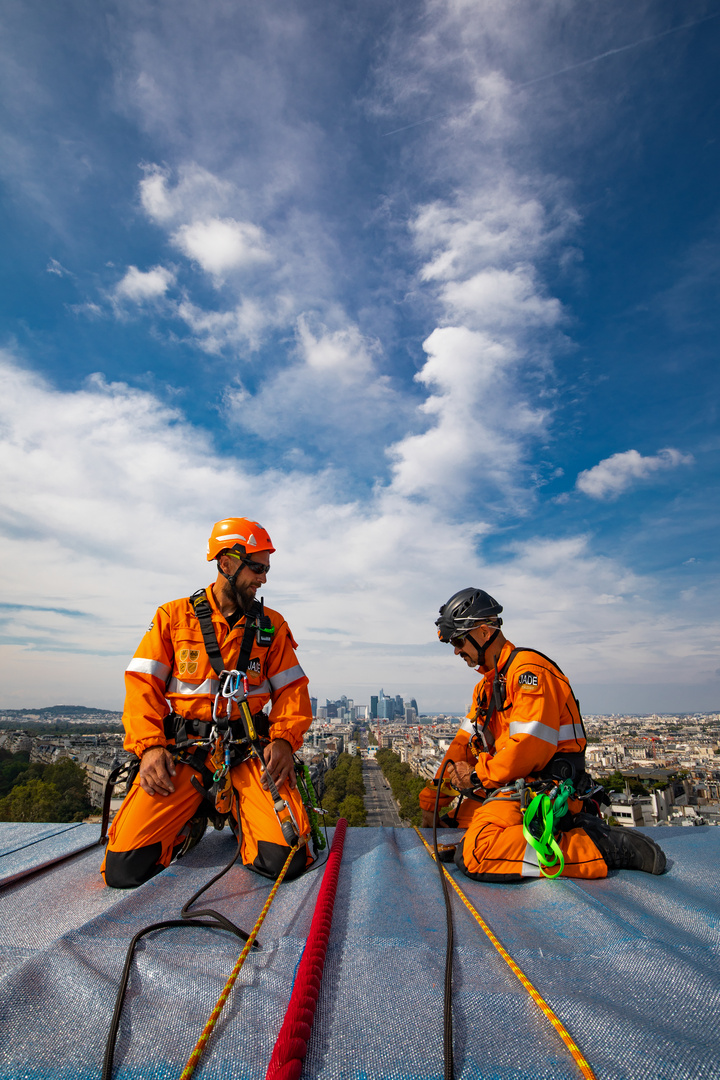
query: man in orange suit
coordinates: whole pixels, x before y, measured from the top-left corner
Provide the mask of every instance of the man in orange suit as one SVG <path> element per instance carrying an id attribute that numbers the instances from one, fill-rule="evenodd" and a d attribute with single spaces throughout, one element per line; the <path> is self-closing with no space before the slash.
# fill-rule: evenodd
<path id="1" fill-rule="evenodd" d="M 191 596 L 160 606 L 126 671 L 125 747 L 139 758 L 139 772 L 110 829 L 108 848 L 102 870 L 107 884 L 117 888 L 135 887 L 166 868 L 175 855 L 193 845 L 203 834 L 208 816 L 222 825 L 209 794 L 213 770 L 207 745 L 193 754 L 193 742 L 210 736 L 217 693 L 221 688 L 220 672 L 241 669 L 247 676 L 247 700 L 264 762 L 251 752 L 249 739 L 236 740 L 227 771 L 224 808 L 240 841 L 242 862 L 267 877 L 277 877 L 291 849 L 281 821 L 293 818 L 302 841 L 290 864 L 287 878 L 299 875 L 312 860 L 306 841 L 310 826 L 296 784 L 292 753 L 299 750 L 312 719 L 307 679 L 295 656 L 297 645 L 284 618 L 255 599 L 257 591 L 266 580 L 274 547 L 266 530 L 259 523 L 243 518 L 229 518 L 214 524 L 208 543 L 207 560 L 217 562 L 216 582 Z M 270 778 L 289 812 L 280 813 L 270 790 Z M 185 744 L 184 763 L 179 762 L 176 744 Z"/>
<path id="2" fill-rule="evenodd" d="M 501 605 L 484 591 L 470 588 L 459 591 L 441 608 L 437 623 L 439 640 L 451 643 L 457 656 L 484 675 L 475 688 L 470 714 L 460 727 L 443 761 L 448 763 L 445 774 L 455 789 L 440 792 L 439 805 L 446 810 L 456 798 L 456 790 L 464 793 L 446 823 L 468 830 L 454 850 L 454 862 L 470 877 L 484 881 L 505 882 L 540 876 L 537 850 L 524 838 L 522 798 L 517 781 L 537 786 L 571 778 L 579 795 L 589 788 L 584 759 L 586 738 L 577 700 L 565 675 L 554 662 L 535 650 L 514 647 L 502 633 Z M 593 802 L 571 797 L 567 812 L 558 824 L 557 843 L 564 856 L 564 876 L 583 878 L 605 878 L 608 869 L 636 869 L 659 875 L 665 869 L 665 855 L 651 839 L 634 829 L 612 828 L 601 819 Z M 424 827 L 433 825 L 440 765 L 435 783 L 420 793 Z M 444 857 L 453 857 L 451 845 Z"/>

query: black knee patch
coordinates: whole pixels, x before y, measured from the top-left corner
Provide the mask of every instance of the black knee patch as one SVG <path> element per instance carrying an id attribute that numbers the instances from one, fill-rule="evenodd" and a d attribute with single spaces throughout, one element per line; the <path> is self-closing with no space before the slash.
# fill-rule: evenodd
<path id="1" fill-rule="evenodd" d="M 105 867 L 105 880 L 107 885 L 113 888 L 124 889 L 137 887 L 158 874 L 165 868 L 159 861 L 162 851 L 162 842 L 158 842 L 126 852 L 107 851 Z"/>
<path id="2" fill-rule="evenodd" d="M 252 865 L 253 870 L 262 875 L 274 879 L 278 877 L 285 863 L 290 849 L 286 846 L 267 841 L 259 840 L 258 845 L 258 853 Z M 304 844 L 295 852 L 285 876 L 285 881 L 297 877 L 304 871 L 307 859 L 307 848 Z"/>
<path id="3" fill-rule="evenodd" d="M 498 874 L 490 873 L 473 873 L 468 870 L 464 862 L 463 855 L 463 845 L 461 843 L 456 846 L 454 861 L 457 867 L 467 876 L 473 880 L 490 883 L 514 883 L 526 880 L 521 874 L 511 873 Z"/>

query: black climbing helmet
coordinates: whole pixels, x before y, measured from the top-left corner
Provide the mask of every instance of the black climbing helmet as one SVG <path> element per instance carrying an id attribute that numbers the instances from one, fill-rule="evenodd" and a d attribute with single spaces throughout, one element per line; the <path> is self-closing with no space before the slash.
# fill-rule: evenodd
<path id="1" fill-rule="evenodd" d="M 502 625 L 502 619 L 497 618 L 504 608 L 495 599 L 481 589 L 467 588 L 456 593 L 439 609 L 440 617 L 436 622 L 438 629 L 438 636 L 442 642 L 450 642 L 452 638 L 461 636 L 482 623 L 489 623 L 498 627 Z"/>

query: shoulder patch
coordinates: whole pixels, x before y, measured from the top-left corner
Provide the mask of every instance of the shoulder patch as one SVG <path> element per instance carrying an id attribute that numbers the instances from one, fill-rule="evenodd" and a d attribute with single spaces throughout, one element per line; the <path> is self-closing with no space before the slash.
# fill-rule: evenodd
<path id="1" fill-rule="evenodd" d="M 154 625 L 154 618 L 150 623 L 147 629 L 146 633 L 151 631 L 153 629 Z"/>
<path id="2" fill-rule="evenodd" d="M 538 678 L 536 674 L 528 671 L 521 673 L 518 677 L 518 686 L 527 686 L 538 687 Z"/>
<path id="3" fill-rule="evenodd" d="M 252 672 L 258 674 L 262 673 L 261 672 L 260 658 L 255 657 L 251 659 L 248 663 L 247 668 L 248 672 Z"/>

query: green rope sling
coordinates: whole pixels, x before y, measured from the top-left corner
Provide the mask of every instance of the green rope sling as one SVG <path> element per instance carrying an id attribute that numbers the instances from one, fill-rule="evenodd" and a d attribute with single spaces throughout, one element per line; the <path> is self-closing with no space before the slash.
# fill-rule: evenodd
<path id="1" fill-rule="evenodd" d="M 528 806 L 523 817 L 523 833 L 526 840 L 537 852 L 539 868 L 543 876 L 553 879 L 561 875 L 564 868 L 564 856 L 555 838 L 555 824 L 566 814 L 568 798 L 575 792 L 571 781 L 567 780 L 561 782 L 550 794 L 542 793 L 535 796 Z"/>

